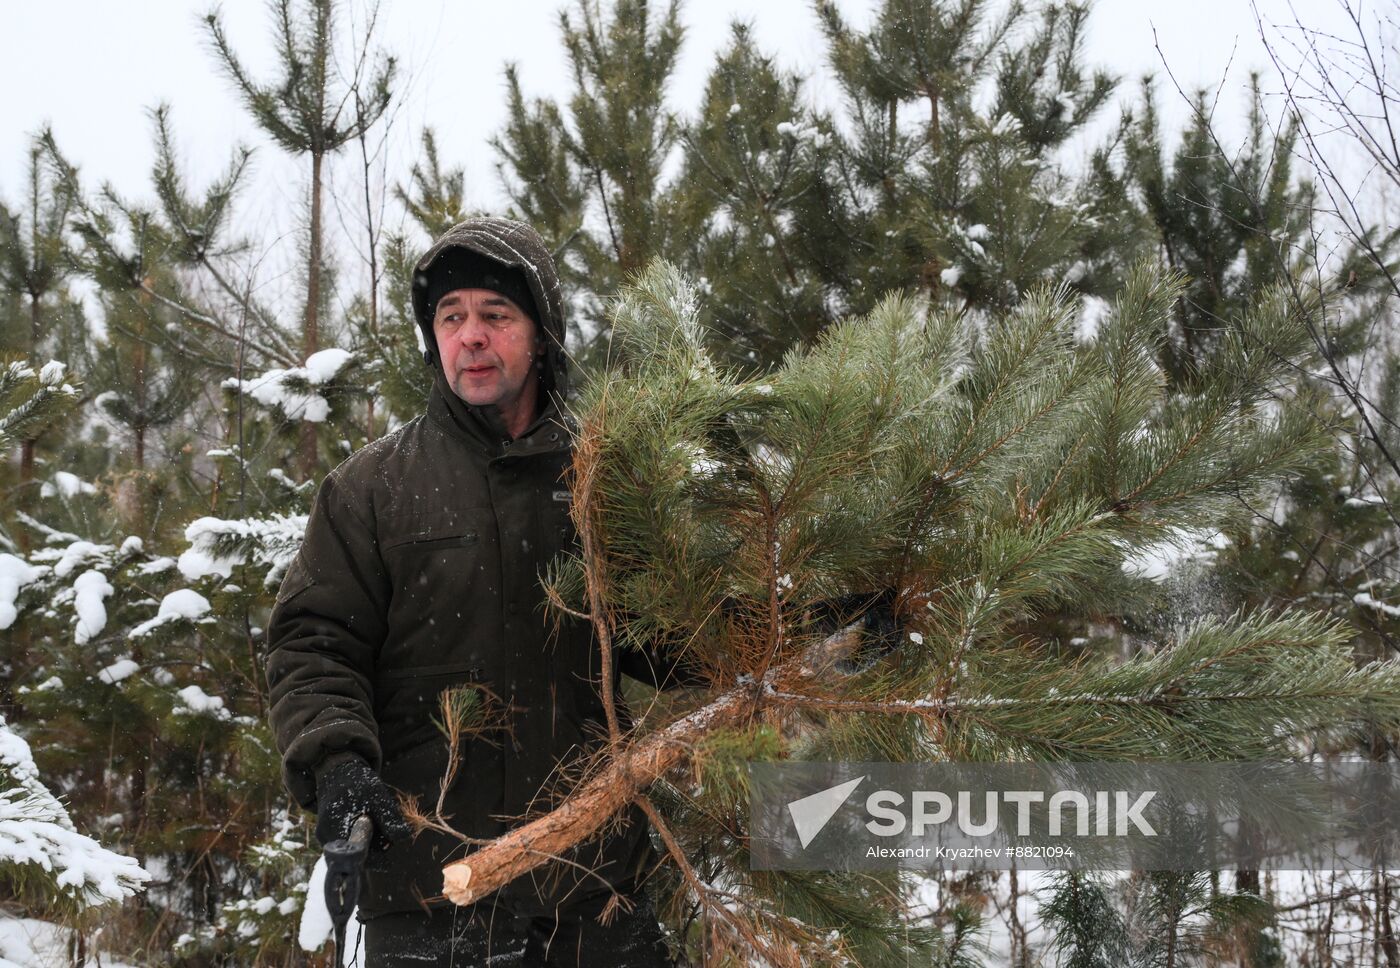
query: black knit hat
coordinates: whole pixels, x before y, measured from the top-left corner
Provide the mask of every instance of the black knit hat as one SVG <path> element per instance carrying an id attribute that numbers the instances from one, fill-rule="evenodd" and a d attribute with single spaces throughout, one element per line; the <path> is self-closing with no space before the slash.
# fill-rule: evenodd
<path id="1" fill-rule="evenodd" d="M 538 324 L 539 317 L 535 301 L 523 273 L 519 270 L 473 251 L 461 248 L 451 248 L 441 253 L 427 271 L 426 306 L 428 317 L 432 318 L 438 301 L 449 292 L 459 289 L 487 289 L 500 293 L 510 299 Z"/>
<path id="2" fill-rule="evenodd" d="M 415 263 L 410 288 L 415 321 L 423 341 L 425 366 L 435 364 L 436 352 L 433 320 L 435 304 L 429 305 L 429 288 L 440 260 L 463 253 L 473 253 L 500 264 L 526 282 L 520 297 L 507 294 L 531 316 L 539 328 L 547 360 L 541 376 L 546 392 L 566 395 L 568 386 L 568 367 L 565 349 L 567 326 L 560 284 L 551 250 L 540 235 L 529 225 L 514 219 L 480 216 L 466 219 L 443 233 Z M 492 278 L 504 287 L 506 280 L 497 266 L 492 265 Z M 443 291 L 435 288 L 439 300 Z M 439 365 L 433 367 L 441 378 Z"/>

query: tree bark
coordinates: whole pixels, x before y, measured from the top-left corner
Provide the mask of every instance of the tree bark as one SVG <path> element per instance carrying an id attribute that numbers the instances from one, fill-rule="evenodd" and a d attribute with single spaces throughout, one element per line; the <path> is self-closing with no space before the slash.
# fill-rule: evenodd
<path id="1" fill-rule="evenodd" d="M 27 512 L 32 508 L 31 486 L 34 478 L 36 438 L 26 438 L 21 443 L 19 494 L 16 506 L 21 510 Z M 41 327 L 41 319 L 40 294 L 30 291 L 30 309 L 31 339 L 29 349 L 29 361 L 31 366 L 38 368 L 38 351 Z M 21 529 L 18 534 L 18 542 L 21 553 L 26 553 L 31 550 L 29 534 L 27 530 Z"/>
<path id="2" fill-rule="evenodd" d="M 321 296 L 322 238 L 322 181 L 323 153 L 313 151 L 309 238 L 308 274 L 304 317 L 302 350 L 303 362 L 318 350 L 318 315 Z M 300 453 L 302 477 L 309 480 L 314 474 L 317 461 L 317 427 L 313 421 L 302 420 L 300 430 Z"/>

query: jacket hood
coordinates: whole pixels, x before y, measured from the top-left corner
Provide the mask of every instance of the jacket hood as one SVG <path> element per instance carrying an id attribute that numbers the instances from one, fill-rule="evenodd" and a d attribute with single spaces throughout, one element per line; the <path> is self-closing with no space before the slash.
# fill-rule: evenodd
<path id="1" fill-rule="evenodd" d="M 452 391 L 438 358 L 427 296 L 431 269 L 442 254 L 453 248 L 465 249 L 521 271 L 529 287 L 539 316 L 536 322 L 544 332 L 546 352 L 542 373 L 542 404 L 547 411 L 551 400 L 561 411 L 568 387 L 565 345 L 567 332 L 561 289 L 552 254 L 540 235 L 526 223 L 499 217 L 476 217 L 459 223 L 440 236 L 415 264 L 411 286 L 411 297 L 415 318 L 425 341 L 425 362 L 433 372 L 434 388 L 457 424 L 495 443 L 503 434 L 496 408 L 470 406 Z"/>

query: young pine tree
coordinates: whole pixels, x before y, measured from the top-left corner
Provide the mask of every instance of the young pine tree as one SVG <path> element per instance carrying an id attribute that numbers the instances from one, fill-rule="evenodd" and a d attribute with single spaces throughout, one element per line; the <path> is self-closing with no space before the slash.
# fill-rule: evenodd
<path id="1" fill-rule="evenodd" d="M 12 210 L 0 203 L 0 289 L 4 294 L 5 319 L 0 324 L 6 355 L 17 355 L 34 367 L 55 351 L 55 325 L 61 313 L 64 300 L 63 282 L 72 272 L 65 237 L 74 200 L 64 184 L 45 165 L 41 139 L 36 137 L 29 151 L 26 191 L 18 209 Z M 24 438 L 19 441 L 20 457 L 17 480 L 8 490 L 8 502 L 23 512 L 33 503 L 37 438 Z"/>
<path id="2" fill-rule="evenodd" d="M 206 15 L 205 23 L 216 54 L 258 125 L 285 151 L 310 158 L 310 177 L 306 264 L 306 289 L 300 341 L 301 359 L 308 359 L 321 348 L 320 317 L 326 298 L 322 285 L 326 259 L 322 213 L 324 166 L 327 158 L 379 121 L 390 104 L 396 67 L 394 57 L 357 57 L 349 86 L 362 93 L 361 110 L 350 111 L 351 97 L 336 87 L 333 63 L 338 22 L 334 0 L 309 0 L 297 10 L 292 0 L 272 0 L 268 7 L 274 18 L 280 78 L 266 85 L 253 79 L 233 49 L 217 11 Z M 301 427 L 300 471 L 304 477 L 311 477 L 317 465 L 317 433 L 311 421 Z"/>
<path id="3" fill-rule="evenodd" d="M 1400 718 L 1400 668 L 1394 663 L 1355 666 L 1343 625 L 1307 611 L 1241 611 L 1165 632 L 1151 650 L 1122 662 L 1088 656 L 1068 662 L 1054 641 L 1037 634 L 1035 616 L 1071 603 L 1084 612 L 1126 610 L 1144 589 L 1120 577 L 1123 558 L 1183 528 L 1220 527 L 1242 515 L 1238 498 L 1315 459 L 1327 437 L 1304 399 L 1260 405 L 1309 353 L 1309 337 L 1295 306 L 1275 290 L 1236 323 L 1194 397 L 1167 395 L 1155 360 L 1162 322 L 1183 289 L 1179 278 L 1139 267 L 1092 340 L 1075 341 L 1075 306 L 1062 290 L 1041 289 L 984 328 L 896 293 L 866 316 L 842 322 L 760 381 L 744 381 L 711 360 L 695 291 L 672 266 L 655 265 L 614 309 L 610 365 L 581 392 L 572 489 L 582 555 L 555 563 L 549 584 L 566 620 L 591 621 L 607 666 L 616 650 L 661 642 L 709 677 L 691 709 L 664 711 L 632 735 L 618 731 L 568 798 L 573 810 L 554 810 L 446 869 L 447 896 L 465 903 L 595 832 L 621 805 L 636 798 L 657 827 L 674 868 L 675 910 L 698 903 L 702 925 L 693 941 L 712 956 L 763 957 L 776 964 L 903 964 L 953 940 L 900 933 L 909 899 L 894 873 L 875 883 L 846 873 L 750 872 L 744 818 L 748 792 L 739 763 L 751 760 L 1227 760 L 1289 755 L 1296 737 Z M 828 603 L 885 591 L 904 634 L 886 655 L 831 631 Z M 668 820 L 657 807 L 686 801 Z M 841 667 L 854 648 L 866 661 Z"/>

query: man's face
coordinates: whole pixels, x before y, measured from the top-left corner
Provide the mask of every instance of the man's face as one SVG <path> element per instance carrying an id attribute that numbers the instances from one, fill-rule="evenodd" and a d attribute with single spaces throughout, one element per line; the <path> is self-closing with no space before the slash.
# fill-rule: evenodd
<path id="1" fill-rule="evenodd" d="M 512 301 L 496 291 L 484 289 L 457 289 L 442 296 L 435 308 L 434 327 L 438 354 L 449 384 L 458 397 L 475 406 L 495 405 L 509 426 L 513 417 L 528 420 L 533 414 L 539 386 L 532 367 L 537 353 L 537 327 L 534 321 Z"/>

